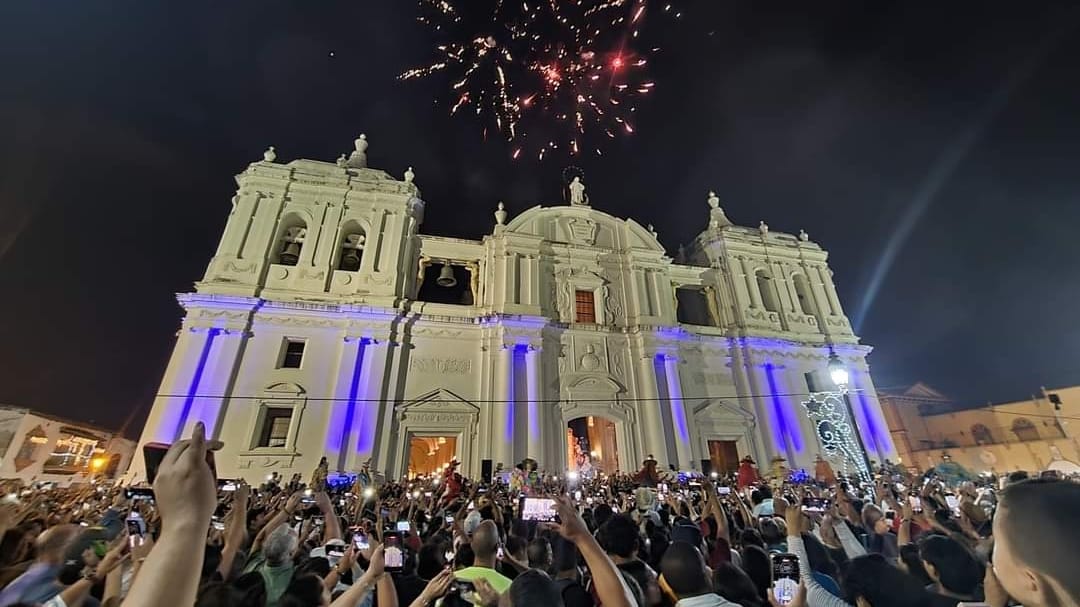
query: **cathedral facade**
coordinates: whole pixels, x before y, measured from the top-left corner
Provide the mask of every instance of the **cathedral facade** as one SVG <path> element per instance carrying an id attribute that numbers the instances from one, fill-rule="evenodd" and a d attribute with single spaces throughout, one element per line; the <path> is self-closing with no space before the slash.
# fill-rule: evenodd
<path id="1" fill-rule="evenodd" d="M 871 348 L 859 344 L 837 296 L 825 251 L 806 237 L 731 224 L 714 194 L 702 201 L 702 232 L 672 258 L 650 228 L 599 210 L 579 178 L 569 183 L 565 202 L 531 208 L 512 218 L 501 204 L 493 212 L 490 233 L 478 241 L 421 234 L 425 205 L 411 168 L 400 179 L 367 166 L 367 141 L 361 137 L 351 155 L 334 162 L 303 160 L 279 163 L 272 148 L 237 177 L 238 189 L 218 248 L 194 291 L 177 295 L 186 315 L 140 442 L 171 442 L 188 435 L 198 420 L 226 446 L 217 455 L 218 476 L 258 482 L 271 472 L 308 475 L 325 456 L 331 471 L 357 471 L 366 462 L 389 477 L 434 472 L 456 457 L 468 476 L 533 457 L 549 474 L 569 470 L 633 471 L 651 454 L 664 468 L 732 471 L 746 454 L 762 465 L 779 455 L 792 467 L 811 468 L 819 452 L 817 435 L 801 404 L 809 392 L 831 388 L 825 366 L 834 352 L 850 369 L 851 409 L 870 459 L 896 458 L 865 360 Z"/>

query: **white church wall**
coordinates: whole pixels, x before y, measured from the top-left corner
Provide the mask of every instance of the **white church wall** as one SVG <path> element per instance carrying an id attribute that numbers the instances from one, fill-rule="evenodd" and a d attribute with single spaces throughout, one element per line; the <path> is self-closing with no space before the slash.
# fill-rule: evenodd
<path id="1" fill-rule="evenodd" d="M 353 153 L 336 164 L 302 160 L 279 164 L 272 149 L 237 178 L 239 189 L 217 251 L 195 293 L 179 296 L 188 313 L 142 439 L 171 442 L 201 419 L 227 443 L 219 468 L 256 481 L 270 471 L 308 475 L 324 454 L 333 469 L 356 470 L 370 457 L 377 468 L 395 476 L 406 471 L 409 436 L 455 435 L 464 472 L 476 475 L 485 459 L 511 466 L 529 455 L 551 470 L 566 468 L 565 423 L 581 414 L 614 420 L 620 469 L 634 470 L 648 454 L 683 468 L 698 468 L 709 455 L 708 440 L 729 440 L 761 462 L 779 453 L 804 468 L 814 461 L 816 437 L 801 408 L 806 372 L 823 366 L 832 347 L 857 367 L 870 349 L 858 345 L 837 298 L 825 251 L 806 237 L 732 225 L 711 195 L 710 226 L 673 263 L 652 228 L 582 205 L 531 208 L 511 219 L 503 206 L 496 210 L 493 232 L 479 241 L 417 234 L 425 207 L 410 168 L 402 181 L 367 166 L 366 140 L 360 138 Z M 419 300 L 421 291 L 441 264 L 453 265 L 469 296 L 446 303 Z M 864 366 L 856 377 L 860 429 L 873 435 L 880 408 Z M 274 447 L 262 445 L 268 410 L 294 408 L 287 428 L 280 421 Z M 295 265 L 281 262 L 289 231 L 301 219 L 306 230 Z M 347 235 L 363 235 L 358 269 L 340 268 Z M 692 324 L 679 326 L 677 288 L 683 287 L 699 307 Z M 304 340 L 304 360 L 298 369 L 280 367 L 287 340 Z"/>

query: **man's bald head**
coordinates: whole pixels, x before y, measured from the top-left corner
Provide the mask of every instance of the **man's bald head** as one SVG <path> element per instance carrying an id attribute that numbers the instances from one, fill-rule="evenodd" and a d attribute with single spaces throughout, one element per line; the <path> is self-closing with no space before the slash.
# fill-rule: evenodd
<path id="1" fill-rule="evenodd" d="M 485 561 L 490 560 L 494 558 L 499 544 L 499 533 L 496 525 L 493 521 L 487 520 L 480 523 L 473 533 L 470 544 L 477 559 Z"/>
<path id="2" fill-rule="evenodd" d="M 1063 594 L 1076 600 L 1080 595 L 1080 580 L 1076 575 L 1076 563 L 1080 561 L 1080 536 L 1071 515 L 1080 511 L 1080 484 L 1063 481 L 1030 480 L 1010 485 L 1002 492 L 994 523 L 995 548 L 993 558 L 995 570 L 1006 591 L 1025 605 L 1041 605 L 1052 594 Z"/>
<path id="3" fill-rule="evenodd" d="M 36 551 L 39 560 L 47 562 L 62 562 L 70 545 L 79 536 L 81 529 L 78 525 L 66 524 L 48 528 L 37 537 L 35 543 Z"/>

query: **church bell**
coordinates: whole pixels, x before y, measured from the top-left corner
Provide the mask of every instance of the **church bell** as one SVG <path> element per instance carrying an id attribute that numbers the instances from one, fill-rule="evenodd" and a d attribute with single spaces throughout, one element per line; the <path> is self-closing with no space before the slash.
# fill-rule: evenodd
<path id="1" fill-rule="evenodd" d="M 299 256 L 301 248 L 299 243 L 293 242 L 287 242 L 281 252 L 279 257 L 281 265 L 294 266 L 298 263 Z"/>
<path id="2" fill-rule="evenodd" d="M 356 249 L 347 249 L 343 254 L 340 265 L 340 269 L 344 271 L 355 271 L 359 269 L 361 260 L 359 253 Z"/>
<path id="3" fill-rule="evenodd" d="M 447 288 L 451 288 L 457 285 L 457 281 L 453 273 L 452 267 L 448 264 L 444 264 L 436 281 L 436 284 L 441 287 Z"/>

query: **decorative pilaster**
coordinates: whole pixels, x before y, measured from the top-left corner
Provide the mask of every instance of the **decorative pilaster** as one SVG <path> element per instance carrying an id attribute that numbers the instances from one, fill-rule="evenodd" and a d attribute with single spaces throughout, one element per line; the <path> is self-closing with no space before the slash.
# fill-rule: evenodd
<path id="1" fill-rule="evenodd" d="M 389 442 L 389 438 L 393 425 L 393 404 L 385 399 L 383 389 L 388 376 L 387 369 L 392 342 L 384 339 L 371 339 L 364 344 L 360 376 L 357 393 L 360 397 L 356 404 L 354 419 L 347 442 L 347 449 L 351 453 L 346 460 L 352 460 L 349 469 L 359 470 L 362 464 L 375 455 L 376 444 L 386 459 L 391 457 L 389 449 L 383 451 L 382 445 Z M 379 461 L 377 466 L 385 466 L 388 461 Z M 385 436 L 378 436 L 380 428 Z"/>
<path id="2" fill-rule="evenodd" d="M 650 454 L 657 458 L 660 464 L 670 463 L 670 457 L 667 452 L 667 446 L 661 409 L 662 405 L 658 397 L 655 357 L 651 355 L 645 355 L 639 360 L 638 377 L 637 387 L 642 400 L 642 405 L 639 409 L 641 416 L 642 437 L 646 456 Z"/>
<path id="3" fill-rule="evenodd" d="M 693 461 L 692 450 L 689 433 L 688 423 L 678 370 L 678 359 L 672 355 L 664 355 L 664 367 L 667 383 L 670 411 L 677 455 L 678 459 L 677 466 L 681 470 L 689 468 Z"/>
<path id="4" fill-rule="evenodd" d="M 492 424 L 490 441 L 491 449 L 491 456 L 495 464 L 502 463 L 505 468 L 512 468 L 515 464 L 513 458 L 514 418 L 513 414 L 514 400 L 513 369 L 513 357 L 514 351 L 512 346 L 504 345 L 495 352 L 495 371 L 493 401 L 490 405 L 493 409 Z"/>
<path id="5" fill-rule="evenodd" d="M 225 404 L 230 396 L 236 368 L 239 362 L 242 349 L 249 335 L 244 329 L 212 329 L 213 339 L 209 352 L 199 374 L 198 385 L 194 387 L 188 415 L 178 439 L 190 435 L 196 423 L 200 421 L 204 424 L 208 438 L 218 439 L 220 431 L 220 422 L 224 415 Z"/>
<path id="6" fill-rule="evenodd" d="M 543 465 L 547 463 L 544 441 L 545 437 L 543 432 L 546 422 L 546 408 L 541 405 L 541 372 L 540 368 L 541 352 L 540 348 L 530 346 L 525 353 L 527 392 L 527 409 L 528 413 L 527 440 L 527 451 L 526 456 L 534 458 Z"/>
<path id="7" fill-rule="evenodd" d="M 349 335 L 343 339 L 338 369 L 332 395 L 334 399 L 329 409 L 326 432 L 325 454 L 332 469 L 339 470 L 348 470 L 348 457 L 350 441 L 354 443 L 358 427 L 359 417 L 357 409 L 365 403 L 357 403 L 361 389 L 360 382 L 363 364 L 364 338 Z"/>
<path id="8" fill-rule="evenodd" d="M 193 380 L 201 364 L 205 364 L 211 329 L 203 327 L 185 327 L 178 332 L 176 345 L 163 378 L 141 438 L 141 443 L 152 442 L 171 443 L 183 428 L 185 402 L 193 387 Z"/>

